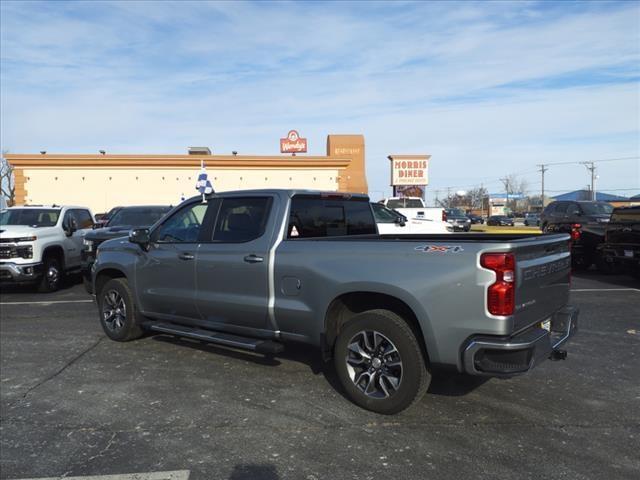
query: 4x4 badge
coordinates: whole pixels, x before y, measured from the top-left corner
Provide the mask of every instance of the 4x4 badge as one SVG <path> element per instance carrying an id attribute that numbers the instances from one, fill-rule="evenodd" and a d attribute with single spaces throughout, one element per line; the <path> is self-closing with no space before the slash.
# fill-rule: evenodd
<path id="1" fill-rule="evenodd" d="M 464 251 L 460 245 L 451 246 L 435 245 L 426 245 L 420 246 L 415 248 L 415 250 L 424 252 L 425 253 L 458 253 Z"/>

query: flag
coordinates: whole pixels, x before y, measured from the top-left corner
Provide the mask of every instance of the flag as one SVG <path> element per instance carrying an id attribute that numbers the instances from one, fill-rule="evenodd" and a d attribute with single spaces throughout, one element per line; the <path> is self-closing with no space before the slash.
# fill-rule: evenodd
<path id="1" fill-rule="evenodd" d="M 203 195 L 211 194 L 215 192 L 212 185 L 208 178 L 204 161 L 201 161 L 201 168 L 196 185 L 196 189 Z"/>

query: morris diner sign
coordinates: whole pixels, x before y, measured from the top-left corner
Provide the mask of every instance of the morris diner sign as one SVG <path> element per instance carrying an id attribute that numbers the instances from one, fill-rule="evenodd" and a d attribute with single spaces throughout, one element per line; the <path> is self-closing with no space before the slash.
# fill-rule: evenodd
<path id="1" fill-rule="evenodd" d="M 280 147 L 281 153 L 307 153 L 307 138 L 301 138 L 296 130 L 292 130 L 288 133 L 286 138 L 280 138 Z"/>
<path id="2" fill-rule="evenodd" d="M 417 155 L 397 156 L 393 155 L 389 157 L 391 164 L 391 186 L 410 185 L 414 185 L 425 186 L 429 184 L 428 173 L 428 168 L 430 155 Z"/>

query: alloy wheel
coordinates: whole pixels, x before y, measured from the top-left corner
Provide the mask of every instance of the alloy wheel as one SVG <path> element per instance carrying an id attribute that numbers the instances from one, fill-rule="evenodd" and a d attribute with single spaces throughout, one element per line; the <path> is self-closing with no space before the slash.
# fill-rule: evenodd
<path id="1" fill-rule="evenodd" d="M 120 329 L 124 326 L 126 318 L 126 305 L 123 297 L 117 291 L 112 289 L 106 292 L 103 297 L 102 316 L 106 327 L 112 331 L 116 331 Z"/>
<path id="2" fill-rule="evenodd" d="M 402 380 L 403 367 L 401 356 L 395 345 L 386 336 L 375 330 L 364 330 L 355 334 L 348 343 L 346 361 L 347 370 L 350 378 L 355 386 L 366 395 L 373 398 L 386 398 L 398 391 Z"/>

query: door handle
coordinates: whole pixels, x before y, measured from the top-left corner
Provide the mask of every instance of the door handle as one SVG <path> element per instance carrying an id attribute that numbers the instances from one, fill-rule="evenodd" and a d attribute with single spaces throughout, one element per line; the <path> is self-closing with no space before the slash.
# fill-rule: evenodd
<path id="1" fill-rule="evenodd" d="M 244 257 L 244 261 L 248 263 L 260 263 L 264 261 L 264 258 L 260 256 L 258 256 L 254 254 L 251 254 Z"/>
<path id="2" fill-rule="evenodd" d="M 196 257 L 192 254 L 188 253 L 181 253 L 178 257 L 179 259 L 184 260 L 192 260 Z"/>

